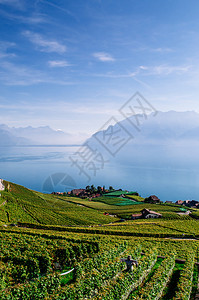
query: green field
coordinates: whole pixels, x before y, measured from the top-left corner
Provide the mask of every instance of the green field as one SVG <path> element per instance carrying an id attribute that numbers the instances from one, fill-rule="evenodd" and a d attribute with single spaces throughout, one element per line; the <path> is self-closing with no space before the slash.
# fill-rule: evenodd
<path id="1" fill-rule="evenodd" d="M 15 184 L 9 183 L 9 191 L 2 192 L 1 200 L 6 202 L 5 205 L 0 206 L 0 221 L 3 223 L 9 223 L 26 222 L 43 224 L 64 225 L 78 225 L 103 224 L 112 222 L 112 218 L 108 216 L 104 216 L 102 210 L 103 212 L 103 204 L 98 203 L 100 209 L 93 210 L 91 205 L 83 205 L 79 202 L 75 202 L 75 197 L 73 201 L 68 201 L 67 197 L 57 197 L 53 195 L 49 195 L 29 190 L 21 186 Z M 4 184 L 8 187 L 8 182 Z"/>
<path id="2" fill-rule="evenodd" d="M 57 196 L 44 194 L 29 190 L 21 186 L 3 181 L 6 188 L 1 194 L 0 203 L 0 250 L 0 299 L 4 300 L 47 299 L 51 300 L 78 299 L 110 300 L 131 299 L 159 299 L 163 300 L 172 299 L 194 299 L 197 289 L 198 269 L 195 264 L 198 260 L 199 235 L 198 210 L 193 210 L 191 215 L 178 215 L 180 208 L 175 205 L 135 203 L 130 205 L 127 201 L 132 199 L 112 197 L 101 197 L 91 201 L 73 197 Z M 162 214 L 162 219 L 148 219 L 130 220 L 131 214 L 140 212 L 144 208 L 148 208 Z M 133 274 L 126 271 L 125 264 L 119 260 L 130 255 L 138 261 L 138 267 L 133 267 Z M 120 222 L 120 218 L 126 218 L 125 222 Z M 71 270 L 69 274 L 59 275 Z M 105 216 L 105 212 L 111 214 Z M 12 226 L 14 222 L 18 226 Z"/>

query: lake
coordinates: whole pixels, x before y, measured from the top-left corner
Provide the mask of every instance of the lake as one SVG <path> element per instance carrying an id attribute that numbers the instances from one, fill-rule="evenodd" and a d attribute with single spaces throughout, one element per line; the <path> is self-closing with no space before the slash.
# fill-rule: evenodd
<path id="1" fill-rule="evenodd" d="M 81 188 L 87 185 L 103 186 L 126 189 L 132 191 L 136 191 L 144 197 L 154 194 L 158 196 L 162 201 L 171 200 L 173 201 L 191 199 L 199 200 L 199 168 L 194 162 L 194 158 L 192 165 L 185 155 L 179 151 L 175 151 L 168 155 L 168 148 L 165 155 L 165 147 L 161 146 L 146 148 L 142 146 L 135 146 L 133 151 L 126 151 L 126 155 L 121 154 L 115 157 L 107 157 L 105 162 L 100 161 L 99 157 L 96 159 L 97 167 L 88 162 L 88 156 L 83 150 L 76 146 L 33 146 L 28 147 L 0 147 L 0 178 L 13 182 L 38 191 L 49 193 L 55 191 L 68 191 L 74 188 Z M 81 167 L 77 162 L 81 155 L 85 161 L 81 163 Z M 87 160 L 84 159 L 87 155 Z"/>

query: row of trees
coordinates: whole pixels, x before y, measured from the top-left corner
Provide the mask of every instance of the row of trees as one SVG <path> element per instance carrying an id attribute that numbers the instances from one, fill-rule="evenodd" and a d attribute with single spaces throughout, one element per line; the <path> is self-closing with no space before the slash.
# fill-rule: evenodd
<path id="1" fill-rule="evenodd" d="M 86 191 L 89 193 L 96 193 L 103 194 L 107 192 L 107 191 L 110 192 L 114 191 L 115 189 L 111 186 L 110 185 L 108 189 L 106 189 L 104 185 L 103 187 L 99 186 L 95 187 L 94 185 L 88 186 L 90 185 L 86 186 Z"/>

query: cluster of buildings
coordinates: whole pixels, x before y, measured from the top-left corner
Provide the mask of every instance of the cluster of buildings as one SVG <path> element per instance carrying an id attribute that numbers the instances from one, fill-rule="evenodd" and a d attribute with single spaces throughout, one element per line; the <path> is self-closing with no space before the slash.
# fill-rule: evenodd
<path id="1" fill-rule="evenodd" d="M 60 196 L 61 195 L 67 195 L 67 193 L 65 192 L 52 192 L 51 194 Z"/>
<path id="2" fill-rule="evenodd" d="M 70 196 L 74 196 L 82 198 L 94 198 L 99 197 L 102 195 L 99 193 L 92 193 L 88 191 L 87 191 L 84 189 L 74 189 L 70 191 L 66 193 L 67 192 L 52 192 L 51 194 L 59 196 L 64 196 L 65 194 L 65 196 L 69 195 Z"/>
<path id="3" fill-rule="evenodd" d="M 199 208 L 199 201 L 193 200 L 189 200 L 181 201 L 183 200 L 179 200 L 175 202 L 175 204 L 184 206 L 189 207 L 195 208 Z"/>
<path id="4" fill-rule="evenodd" d="M 78 197 L 84 199 L 90 199 L 99 197 L 103 195 L 105 196 L 116 197 L 126 197 L 129 195 L 138 195 L 138 193 L 136 192 L 123 191 L 122 189 L 116 190 L 114 190 L 114 189 L 110 191 L 110 189 L 106 189 L 103 187 L 98 186 L 96 190 L 96 188 L 76 189 L 74 189 L 66 193 L 67 192 L 52 192 L 52 194 L 60 196 L 61 195 L 66 195 Z"/>
<path id="5" fill-rule="evenodd" d="M 52 192 L 52 194 L 57 195 L 65 195 L 74 196 L 82 198 L 93 198 L 100 197 L 102 194 L 107 193 L 110 191 L 102 187 L 98 187 L 98 188 L 94 190 L 90 189 L 74 189 L 66 193 L 67 192 Z"/>
<path id="6" fill-rule="evenodd" d="M 96 198 L 101 196 L 101 194 L 105 192 L 104 188 L 101 187 L 101 190 L 98 189 L 98 192 L 93 192 L 89 190 L 85 189 L 74 189 L 67 193 L 67 195 L 71 195 L 82 198 Z M 107 191 L 108 193 L 108 190 Z"/>

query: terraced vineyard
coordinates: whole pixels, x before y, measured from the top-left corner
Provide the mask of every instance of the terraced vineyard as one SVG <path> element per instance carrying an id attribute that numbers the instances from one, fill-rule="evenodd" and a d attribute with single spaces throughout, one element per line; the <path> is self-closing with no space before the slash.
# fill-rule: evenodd
<path id="1" fill-rule="evenodd" d="M 94 210 L 90 207 L 82 206 L 67 201 L 67 197 L 66 199 L 54 197 L 53 195 L 48 195 L 29 190 L 21 186 L 12 183 L 4 182 L 6 187 L 6 191 L 2 192 L 1 200 L 6 203 L 0 207 L 0 222 L 4 224 L 9 223 L 26 222 L 42 224 L 67 225 L 80 225 L 101 224 L 110 223 L 112 220 L 112 218 L 108 216 L 104 216 L 102 211 Z"/>
<path id="2" fill-rule="evenodd" d="M 5 182 L 7 190 L 2 193 L 0 211 L 1 224 L 0 229 L 0 300 L 42 300 L 89 299 L 98 300 L 155 299 L 168 300 L 194 300 L 197 291 L 198 273 L 197 265 L 199 254 L 199 227 L 197 219 L 177 217 L 172 217 L 180 209 L 173 205 L 155 205 L 156 211 L 171 215 L 161 219 L 126 221 L 118 224 L 119 217 L 104 216 L 104 211 L 108 211 L 118 215 L 128 212 L 137 212 L 144 206 L 154 208 L 149 204 L 138 204 L 123 206 L 115 205 L 113 198 L 109 204 L 102 201 L 89 201 L 76 198 L 56 197 L 28 190 L 17 185 Z M 125 258 L 129 255 L 138 262 L 138 266 L 134 266 L 132 271 L 126 271 L 126 264 L 120 258 Z M 14 221 L 18 226 L 12 226 Z"/>
<path id="3" fill-rule="evenodd" d="M 175 265 L 175 260 L 176 256 L 180 257 L 185 250 L 186 246 L 185 241 L 181 242 L 180 251 L 177 251 L 177 244 L 168 241 L 169 248 L 163 242 L 159 240 L 161 247 L 152 240 L 148 241 L 144 239 L 130 240 L 123 240 L 117 241 L 113 238 L 108 239 L 102 238 L 84 237 L 79 234 L 73 236 L 54 234 L 54 238 L 46 233 L 42 235 L 33 230 L 28 230 L 22 234 L 18 229 L 9 230 L 5 229 L 1 234 L 1 255 L 0 259 L 1 273 L 0 281 L 1 285 L 1 300 L 14 299 L 97 299 L 160 299 L 169 285 Z M 182 266 L 176 283 L 174 299 L 189 299 L 192 289 L 192 282 L 194 266 L 196 259 L 197 242 L 189 242 L 190 253 L 186 253 L 186 261 L 182 261 Z M 133 272 L 127 272 L 125 264 L 120 261 L 121 257 L 126 257 L 130 255 L 138 261 L 138 267 L 134 267 Z M 68 270 L 75 268 L 71 273 L 61 276 L 60 275 Z M 167 253 L 165 258 L 158 258 L 158 254 L 164 254 L 164 250 Z"/>

